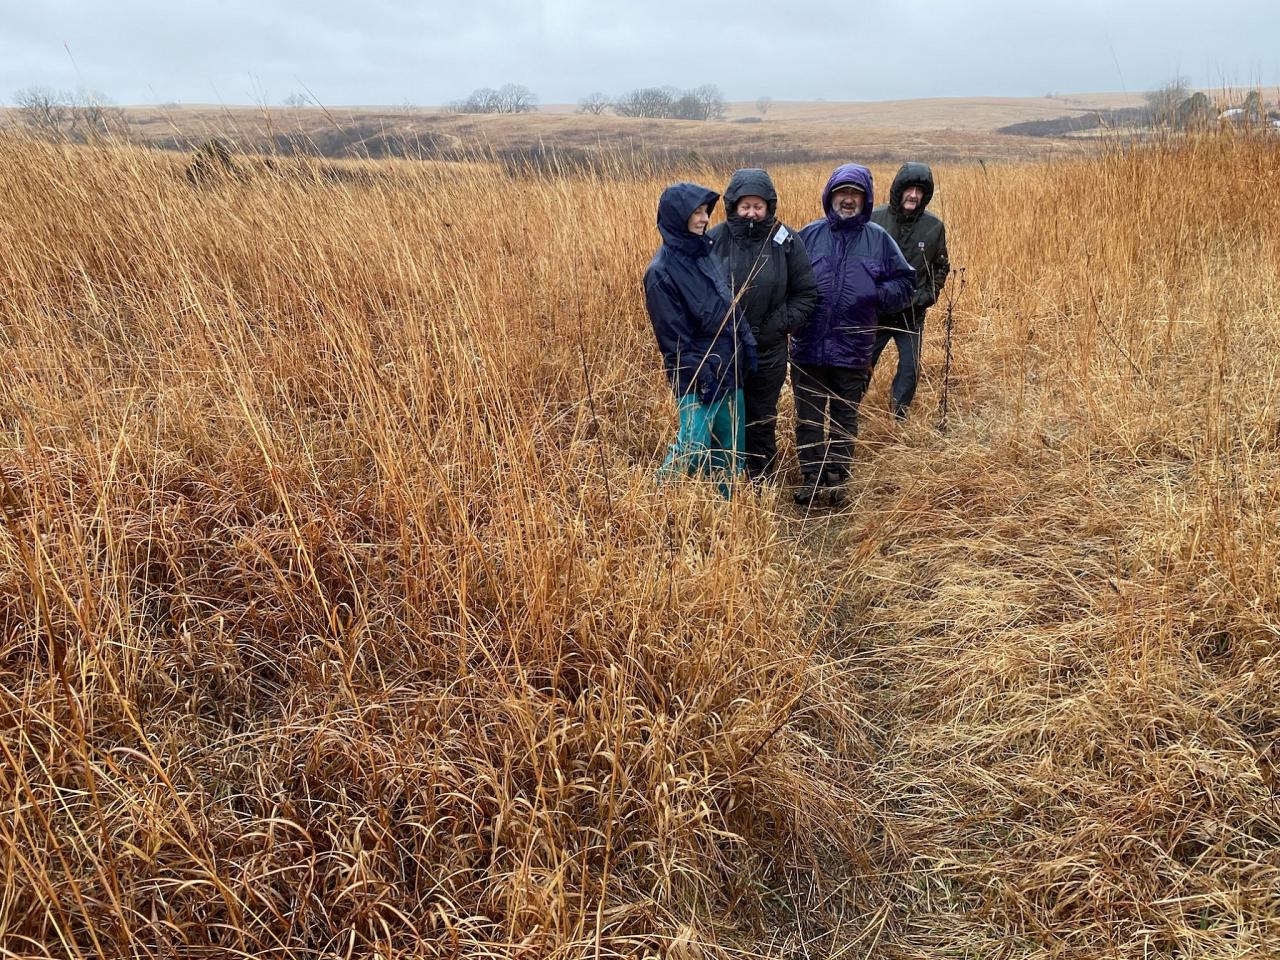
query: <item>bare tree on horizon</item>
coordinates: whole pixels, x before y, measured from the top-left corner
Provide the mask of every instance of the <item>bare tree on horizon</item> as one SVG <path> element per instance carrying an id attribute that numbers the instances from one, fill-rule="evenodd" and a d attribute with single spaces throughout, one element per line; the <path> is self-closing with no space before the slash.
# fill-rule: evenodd
<path id="1" fill-rule="evenodd" d="M 613 104 L 612 99 L 603 93 L 594 92 L 580 99 L 577 104 L 579 113 L 591 115 L 603 115 Z"/>
<path id="2" fill-rule="evenodd" d="M 111 99 L 101 92 L 82 88 L 73 93 L 42 86 L 30 86 L 14 92 L 13 101 L 21 121 L 33 134 L 50 139 L 82 139 L 123 134 L 128 126 L 124 113 Z"/>
<path id="3" fill-rule="evenodd" d="M 56 138 L 63 136 L 71 119 L 69 103 L 70 94 L 42 86 L 30 86 L 14 92 L 13 101 L 23 125 L 38 135 Z"/>
<path id="4" fill-rule="evenodd" d="M 512 114 L 533 112 L 537 110 L 538 97 L 525 85 L 508 83 L 498 89 L 488 88 L 480 88 L 472 92 L 465 100 L 451 102 L 448 107 L 451 112 L 474 114 Z"/>
<path id="5" fill-rule="evenodd" d="M 1156 126 L 1172 125 L 1176 121 L 1178 106 L 1189 97 L 1191 92 L 1189 79 L 1184 76 L 1175 76 L 1157 89 L 1143 95 L 1150 114 L 1152 124 Z"/>

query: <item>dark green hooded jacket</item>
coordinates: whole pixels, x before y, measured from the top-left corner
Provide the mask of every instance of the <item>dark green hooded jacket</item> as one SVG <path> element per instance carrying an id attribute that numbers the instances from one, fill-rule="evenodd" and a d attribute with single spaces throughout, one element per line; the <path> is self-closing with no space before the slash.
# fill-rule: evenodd
<path id="1" fill-rule="evenodd" d="M 896 242 L 904 256 L 916 271 L 916 286 L 911 310 L 903 312 L 918 317 L 938 300 L 950 270 L 943 221 L 926 209 L 934 194 L 934 183 L 930 167 L 924 163 L 908 162 L 900 168 L 891 187 L 889 203 L 874 209 L 871 220 L 885 229 Z M 914 184 L 923 188 L 923 198 L 916 210 L 908 213 L 902 209 L 902 196 L 906 189 Z"/>
<path id="2" fill-rule="evenodd" d="M 816 304 L 818 292 L 809 257 L 800 238 L 776 218 L 777 196 L 773 182 L 765 170 L 748 168 L 734 172 L 724 195 L 727 220 L 708 232 L 713 256 L 720 260 L 729 274 L 733 291 L 756 339 L 758 356 L 763 365 L 786 361 L 789 334 L 808 319 Z M 766 201 L 766 218 L 756 222 L 735 215 L 738 202 L 744 196 L 760 196 Z"/>

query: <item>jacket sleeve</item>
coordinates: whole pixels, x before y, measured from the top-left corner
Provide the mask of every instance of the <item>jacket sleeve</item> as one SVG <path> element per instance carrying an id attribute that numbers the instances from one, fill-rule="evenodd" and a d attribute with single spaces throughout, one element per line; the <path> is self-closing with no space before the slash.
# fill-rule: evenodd
<path id="1" fill-rule="evenodd" d="M 784 334 L 791 334 L 800 328 L 809 318 L 816 306 L 818 297 L 818 289 L 811 262 L 805 245 L 798 235 L 793 235 L 786 253 L 787 293 L 785 301 L 776 308 L 770 320 L 770 326 Z"/>
<path id="2" fill-rule="evenodd" d="M 911 305 L 915 291 L 915 271 L 906 260 L 895 242 L 887 232 L 882 232 L 881 241 L 882 245 L 881 260 L 884 273 L 877 282 L 877 307 L 880 314 L 891 314 L 903 311 Z"/>
<path id="3" fill-rule="evenodd" d="M 937 249 L 930 265 L 932 283 L 925 283 L 917 293 L 915 306 L 923 308 L 933 306 L 939 298 L 950 271 L 950 266 L 946 243 L 945 226 L 939 221 Z"/>
<path id="4" fill-rule="evenodd" d="M 646 306 L 669 380 L 677 397 L 684 396 L 692 387 L 699 355 L 694 346 L 688 312 L 679 295 L 661 275 L 647 273 L 644 280 Z"/>

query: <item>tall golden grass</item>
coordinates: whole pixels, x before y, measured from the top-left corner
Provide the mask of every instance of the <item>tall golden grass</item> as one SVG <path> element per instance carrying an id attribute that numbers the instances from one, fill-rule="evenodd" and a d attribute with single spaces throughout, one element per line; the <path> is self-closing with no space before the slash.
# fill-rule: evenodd
<path id="1" fill-rule="evenodd" d="M 954 260 L 964 266 L 947 432 L 925 422 L 939 389 L 938 315 L 932 319 L 918 420 L 900 432 L 883 413 L 884 372 L 867 402 L 852 506 L 840 515 L 801 516 L 771 493 L 722 503 L 710 484 L 655 487 L 652 477 L 674 418 L 641 302 L 639 276 L 654 247 L 657 180 L 570 174 L 521 179 L 485 165 L 368 164 L 338 183 L 282 171 L 192 190 L 172 156 L 124 147 L 60 148 L 0 140 L 0 335 L 4 348 L 0 644 L 0 947 L 10 956 L 484 956 L 1263 957 L 1280 953 L 1280 810 L 1277 806 L 1280 463 L 1280 196 L 1274 143 L 1231 136 L 1166 143 L 1057 164 L 937 170 Z M 813 217 L 825 168 L 774 170 L 792 225 Z M 682 171 L 718 183 L 728 171 Z"/>

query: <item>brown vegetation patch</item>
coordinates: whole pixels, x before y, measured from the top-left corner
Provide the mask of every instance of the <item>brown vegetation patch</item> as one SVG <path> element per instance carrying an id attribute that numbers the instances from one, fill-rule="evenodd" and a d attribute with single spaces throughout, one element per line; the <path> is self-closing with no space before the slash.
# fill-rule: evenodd
<path id="1" fill-rule="evenodd" d="M 845 515 L 801 517 L 772 494 L 725 503 L 698 483 L 659 490 L 651 479 L 674 417 L 643 312 L 638 277 L 656 243 L 651 214 L 663 179 L 578 171 L 513 180 L 499 165 L 389 161 L 332 164 L 338 178 L 236 158 L 248 175 L 192 188 L 175 153 L 0 141 L 0 332 L 7 364 L 0 390 L 0 750 L 1 947 L 17 955 L 543 956 L 856 955 L 883 957 L 1264 957 L 1280 948 L 1277 649 L 1280 638 L 1280 450 L 1277 203 L 1271 145 L 1225 135 L 1036 166 L 940 166 L 936 201 L 964 274 L 946 434 L 923 422 L 939 391 L 941 307 L 930 320 L 919 419 L 900 432 L 883 412 L 883 371 L 868 398 L 855 487 Z M 775 169 L 784 217 L 796 227 L 814 215 L 826 164 Z M 1204 204 L 1223 183 L 1248 191 L 1251 203 Z M 725 173 L 689 161 L 680 174 L 717 181 Z"/>

